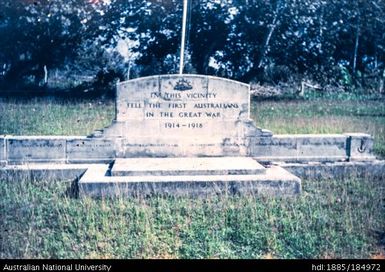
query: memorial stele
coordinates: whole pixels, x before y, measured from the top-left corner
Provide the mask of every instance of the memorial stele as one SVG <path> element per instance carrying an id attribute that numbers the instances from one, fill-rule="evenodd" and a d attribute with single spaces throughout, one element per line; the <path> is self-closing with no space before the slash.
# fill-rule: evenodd
<path id="1" fill-rule="evenodd" d="M 119 83 L 117 87 L 116 108 L 116 117 L 114 123 L 102 133 L 104 137 L 113 138 L 118 144 L 116 157 L 189 157 L 226 156 L 246 156 L 250 153 L 248 148 L 253 138 L 260 136 L 270 136 L 269 132 L 256 128 L 250 118 L 250 89 L 248 84 L 215 77 L 198 75 L 164 75 L 136 79 Z"/>

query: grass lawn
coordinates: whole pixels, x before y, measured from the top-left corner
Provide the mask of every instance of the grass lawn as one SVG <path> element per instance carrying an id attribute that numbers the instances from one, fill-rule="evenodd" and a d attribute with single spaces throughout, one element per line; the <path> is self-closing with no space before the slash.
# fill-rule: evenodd
<path id="1" fill-rule="evenodd" d="M 114 118 L 115 112 L 114 108 L 115 106 L 113 100 L 69 100 L 49 98 L 20 98 L 0 99 L 0 134 L 25 135 L 88 135 L 96 129 L 100 129 L 109 125 Z"/>
<path id="2" fill-rule="evenodd" d="M 199 199 L 154 197 L 145 199 L 120 199 L 110 200 L 78 199 L 67 192 L 72 182 L 68 181 L 47 182 L 43 180 L 20 180 L 0 181 L 0 258 L 208 258 L 361 258 L 384 257 L 385 239 L 385 181 L 350 177 L 343 180 L 303 180 L 303 194 L 295 198 L 245 197 L 229 197 L 225 195 L 210 199 Z M 296 101 L 256 102 L 252 103 L 252 116 L 258 126 L 269 129 L 276 133 L 327 133 L 364 132 L 374 135 L 376 141 L 375 150 L 379 156 L 385 156 L 385 101 L 362 101 L 318 99 L 307 101 Z M 0 103 L 0 134 L 29 135 L 85 135 L 110 124 L 115 112 L 112 101 L 64 101 L 52 99 L 2 99 Z"/>
<path id="3" fill-rule="evenodd" d="M 287 199 L 260 197 L 232 197 L 222 196 L 210 199 L 164 198 L 100 200 L 86 199 L 80 200 L 64 194 L 70 184 L 66 182 L 22 181 L 0 182 L 1 237 L 0 250 L 0 258 L 179 258 L 355 258 L 372 257 L 378 255 L 384 245 L 385 233 L 384 183 L 381 181 L 349 179 L 336 181 L 304 181 L 302 194 L 297 198 Z"/>

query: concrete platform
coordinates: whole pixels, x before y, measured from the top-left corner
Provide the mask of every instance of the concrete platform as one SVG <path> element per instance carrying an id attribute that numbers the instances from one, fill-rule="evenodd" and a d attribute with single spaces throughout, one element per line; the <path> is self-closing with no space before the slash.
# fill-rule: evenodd
<path id="1" fill-rule="evenodd" d="M 261 173 L 253 174 L 199 174 L 198 170 L 189 168 L 182 167 L 183 171 L 174 166 L 169 166 L 169 171 L 175 171 L 176 175 L 151 175 L 143 174 L 144 168 L 144 164 L 141 171 L 137 171 L 138 175 L 116 176 L 109 176 L 109 165 L 91 165 L 79 181 L 79 196 L 100 197 L 137 196 L 162 195 L 177 196 L 205 197 L 219 195 L 287 195 L 292 196 L 301 192 L 301 180 L 297 177 L 277 165 L 266 169 L 256 162 L 256 171 Z M 225 166 L 219 167 L 218 163 L 226 159 L 225 157 L 208 163 L 211 167 L 218 166 L 217 171 L 222 171 L 226 172 Z M 159 167 L 155 164 L 149 167 L 153 171 Z M 234 164 L 240 166 L 242 161 L 246 162 L 243 158 Z M 251 165 L 246 164 L 244 169 L 250 169 Z M 195 175 L 187 175 L 191 170 Z M 205 172 L 203 165 L 198 166 Z M 238 167 L 234 167 L 230 169 L 237 169 Z M 233 160 L 230 158 L 229 163 Z M 122 162 L 119 167 L 123 166 Z"/>
<path id="2" fill-rule="evenodd" d="M 111 172 L 111 176 L 145 176 L 149 175 L 154 176 L 195 175 L 243 175 L 264 174 L 266 169 L 263 166 L 253 159 L 249 157 L 222 157 L 200 158 L 194 158 L 123 158 L 116 159 Z"/>
<path id="3" fill-rule="evenodd" d="M 303 179 L 313 180 L 314 179 L 339 179 L 355 177 L 375 179 L 381 178 L 385 181 L 385 161 L 377 160 L 372 161 L 360 162 L 355 161 L 351 162 L 314 163 L 287 163 L 277 162 L 273 164 L 288 170 L 291 173 Z M 4 180 L 12 180 L 16 182 L 23 179 L 32 177 L 47 180 L 45 181 L 60 180 L 72 180 L 84 174 L 88 168 L 89 168 L 96 164 L 45 164 L 11 165 L 0 167 L 0 182 Z"/>
<path id="4" fill-rule="evenodd" d="M 173 184 L 182 185 L 192 189 L 187 194 L 200 194 L 198 184 L 192 184 L 187 181 L 194 179 L 184 177 L 177 179 L 174 177 L 167 185 L 162 187 L 160 183 L 153 182 L 155 187 L 150 191 L 151 182 L 140 183 L 149 176 L 138 179 L 137 182 L 130 180 L 125 180 L 124 177 L 109 177 L 110 171 L 108 164 L 40 164 L 8 165 L 0 168 L 0 182 L 6 181 L 19 182 L 26 179 L 31 180 L 39 179 L 49 181 L 73 181 L 82 176 L 82 181 L 78 184 L 83 190 L 82 195 L 99 196 L 103 195 L 103 186 L 112 186 L 114 179 L 118 178 L 119 186 L 123 187 L 124 182 L 130 182 L 131 189 L 136 187 L 137 191 L 132 190 L 126 195 L 140 194 L 141 186 L 147 188 L 144 192 L 160 192 L 166 194 L 165 188 L 170 188 L 170 193 L 177 192 L 173 195 L 183 195 L 179 188 L 172 188 Z M 250 189 L 259 187 L 263 188 L 256 192 L 269 192 L 264 184 L 264 182 L 259 179 L 268 176 L 272 169 L 282 168 L 287 170 L 296 176 L 306 180 L 321 179 L 335 179 L 352 178 L 378 179 L 385 180 L 385 161 L 375 160 L 376 161 L 356 162 L 311 163 L 279 163 L 271 168 L 266 168 L 266 175 L 258 176 L 251 183 L 251 187 L 244 186 L 247 181 L 246 177 L 241 177 L 241 181 L 237 186 L 236 175 L 228 175 L 227 179 L 222 177 L 216 185 L 213 177 L 209 181 L 206 180 L 208 190 L 206 192 L 202 188 L 201 193 L 204 197 L 208 194 L 223 193 L 247 193 L 241 188 Z M 280 190 L 276 188 L 271 191 L 280 194 Z M 274 182 L 269 182 L 270 189 L 274 188 L 273 186 Z M 284 184 L 291 184 L 283 182 L 281 187 L 284 192 Z M 293 182 L 291 188 L 295 188 L 295 182 Z M 198 183 L 204 186 L 205 182 Z M 200 176 L 194 176 L 198 180 Z M 265 180 L 268 184 L 270 179 Z M 290 174 L 285 174 L 288 178 Z M 276 180 L 275 184 L 280 184 Z M 253 192 L 253 189 L 247 192 Z M 87 171 L 86 175 L 83 174 Z"/>

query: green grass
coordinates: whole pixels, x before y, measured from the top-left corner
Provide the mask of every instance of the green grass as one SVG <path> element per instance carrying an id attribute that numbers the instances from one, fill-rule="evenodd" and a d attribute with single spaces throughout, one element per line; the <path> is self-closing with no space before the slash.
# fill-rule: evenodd
<path id="1" fill-rule="evenodd" d="M 0 258 L 331 258 L 367 258 L 377 254 L 384 254 L 385 240 L 385 184 L 383 180 L 348 178 L 342 180 L 303 180 L 303 194 L 296 198 L 238 197 L 221 196 L 210 199 L 200 199 L 156 197 L 145 199 L 79 199 L 66 193 L 71 185 L 68 181 L 47 182 L 42 180 L 0 180 Z M 375 150 L 378 155 L 385 155 L 385 101 L 316 99 L 308 101 L 265 101 L 253 103 L 251 113 L 258 126 L 269 129 L 276 133 L 326 133 L 365 132 L 375 136 Z M 86 135 L 97 129 L 109 125 L 114 116 L 114 106 L 112 101 L 84 100 L 68 101 L 38 98 L 30 100 L 0 99 L 0 134 L 29 135 Z"/>
<path id="2" fill-rule="evenodd" d="M 114 118 L 115 113 L 114 108 L 114 104 L 112 100 L 71 100 L 48 98 L 31 98 L 33 99 L 21 98 L 17 99 L 13 98 L 10 99 L 0 98 L 0 134 L 23 135 L 87 135 L 91 133 L 96 129 L 99 129 L 109 125 Z"/>
<path id="3" fill-rule="evenodd" d="M 381 251 L 380 247 L 384 246 L 385 224 L 384 192 L 385 186 L 382 181 L 352 179 L 336 181 L 304 181 L 302 195 L 296 198 L 240 197 L 221 196 L 210 199 L 198 199 L 155 197 L 144 199 L 76 199 L 65 193 L 70 184 L 66 182 L 22 181 L 4 181 L 0 183 L 0 231 L 1 235 L 0 258 L 272 258 L 369 258 Z"/>

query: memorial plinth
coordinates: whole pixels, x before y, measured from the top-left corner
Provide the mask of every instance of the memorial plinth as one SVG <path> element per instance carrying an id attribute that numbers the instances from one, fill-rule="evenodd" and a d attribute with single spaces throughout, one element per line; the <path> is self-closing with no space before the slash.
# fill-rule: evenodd
<path id="1" fill-rule="evenodd" d="M 108 165 L 95 165 L 89 168 L 79 181 L 79 191 L 81 196 L 104 197 L 129 196 L 147 196 L 154 195 L 204 197 L 220 195 L 283 195 L 292 196 L 301 192 L 301 180 L 297 177 L 280 167 L 276 166 L 265 168 L 251 158 L 243 157 L 221 157 L 219 158 L 169 158 L 165 160 L 156 158 L 117 159 L 111 170 Z"/>

